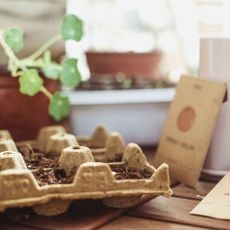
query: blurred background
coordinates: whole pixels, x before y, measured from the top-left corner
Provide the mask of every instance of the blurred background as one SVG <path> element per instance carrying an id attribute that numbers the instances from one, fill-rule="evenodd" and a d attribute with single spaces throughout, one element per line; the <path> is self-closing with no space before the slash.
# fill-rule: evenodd
<path id="1" fill-rule="evenodd" d="M 84 21 L 85 27 L 85 35 L 83 40 L 78 44 L 69 41 L 66 46 L 67 55 L 76 56 L 80 59 L 80 67 L 84 80 L 90 77 L 89 70 L 84 53 L 87 51 L 98 52 L 151 52 L 157 50 L 163 52 L 163 57 L 160 63 L 160 71 L 161 75 L 169 77 L 172 81 L 177 81 L 182 73 L 189 73 L 196 75 L 198 70 L 199 58 L 199 37 L 212 36 L 229 35 L 230 31 L 229 20 L 230 1 L 226 0 L 162 0 L 158 1 L 144 0 L 64 0 L 0 0 L 0 28 L 5 28 L 16 25 L 22 27 L 25 32 L 25 38 L 32 41 L 30 42 L 25 41 L 26 47 L 21 55 L 30 53 L 58 31 L 62 15 L 66 12 L 79 15 Z M 59 55 L 63 54 L 63 43 L 53 49 L 53 55 Z M 0 63 L 4 63 L 4 54 L 0 51 Z"/>
<path id="2" fill-rule="evenodd" d="M 78 58 L 78 65 L 83 81 L 76 89 L 71 91 L 65 88 L 65 93 L 69 96 L 72 106 L 70 121 L 71 126 L 76 134 L 85 135 L 91 133 L 97 124 L 106 124 L 110 130 L 120 131 L 124 136 L 127 142 L 131 141 L 146 145 L 158 143 L 163 127 L 165 118 L 171 102 L 174 96 L 176 84 L 182 74 L 199 75 L 199 38 L 204 37 L 230 36 L 230 0 L 93 0 L 0 0 L 0 28 L 5 29 L 16 25 L 22 28 L 25 33 L 25 48 L 19 53 L 19 57 L 24 57 L 30 54 L 52 36 L 58 33 L 62 17 L 65 13 L 76 14 L 84 21 L 84 38 L 78 43 L 69 41 L 65 44 L 61 42 L 52 48 L 52 56 L 57 60 L 62 60 L 65 55 Z M 22 108 L 18 104 L 18 109 L 12 114 L 13 120 L 18 122 L 11 130 L 18 129 L 18 136 L 22 137 L 19 130 L 23 127 L 22 117 L 26 112 L 20 117 L 17 112 Z M 1 69 L 6 68 L 7 59 L 0 47 L 0 61 Z M 42 125 L 51 123 L 46 111 L 44 110 L 46 116 L 45 121 L 37 126 L 35 130 Z M 29 103 L 38 105 L 33 100 Z M 43 119 L 33 121 L 33 124 Z M 32 119 L 29 114 L 27 119 Z M 42 97 L 36 100 L 41 101 Z M 31 130 L 30 134 L 35 131 Z"/>
<path id="3" fill-rule="evenodd" d="M 166 75 L 172 80 L 177 81 L 182 73 L 186 73 L 197 74 L 199 61 L 199 37 L 229 35 L 230 31 L 229 20 L 230 1 L 226 0 L 163 0 L 159 1 L 145 0 L 82 0 L 70 0 L 68 3 L 67 11 L 73 13 L 77 12 L 84 20 L 86 27 L 86 34 L 84 39 L 81 44 L 74 49 L 74 45 L 67 44 L 67 53 L 71 55 L 78 52 L 87 50 L 101 52 L 150 52 L 154 50 L 160 50 L 164 55 L 160 65 L 162 75 Z"/>

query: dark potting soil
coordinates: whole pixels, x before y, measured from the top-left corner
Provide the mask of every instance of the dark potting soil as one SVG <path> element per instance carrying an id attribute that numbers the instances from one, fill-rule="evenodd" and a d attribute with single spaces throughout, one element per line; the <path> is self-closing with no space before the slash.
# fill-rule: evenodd
<path id="1" fill-rule="evenodd" d="M 59 158 L 54 154 L 51 153 L 47 154 L 42 153 L 37 149 L 33 148 L 29 145 L 24 145 L 22 146 L 18 146 L 18 149 L 22 154 L 28 169 L 31 170 L 37 181 L 40 186 L 55 184 L 67 184 L 72 183 L 76 172 L 76 168 L 71 172 L 70 176 L 67 176 L 64 170 L 58 166 L 58 162 Z M 122 165 L 114 166 L 110 166 L 111 170 L 116 173 L 115 178 L 116 180 L 133 179 L 146 179 L 151 177 L 152 173 L 147 170 L 138 170 L 134 168 L 128 168 L 125 163 Z M 120 158 L 119 156 L 119 160 L 121 160 Z"/>
<path id="2" fill-rule="evenodd" d="M 116 180 L 131 179 L 146 179 L 151 177 L 152 175 L 152 174 L 149 170 L 145 169 L 144 170 L 140 170 L 133 168 L 129 168 L 125 165 L 127 164 L 122 164 L 124 165 L 120 165 L 114 166 L 110 165 L 111 170 L 114 172 L 116 172 L 115 176 Z"/>
<path id="3" fill-rule="evenodd" d="M 40 186 L 48 185 L 53 184 L 68 184 L 73 182 L 73 179 L 75 175 L 76 170 L 73 170 L 70 175 L 71 176 L 67 176 L 64 169 L 58 167 L 58 157 L 51 153 L 47 154 L 42 153 L 37 149 L 32 149 L 29 145 L 25 145 L 17 148 L 19 149 L 19 152 L 21 152 L 23 156 L 28 169 L 31 170 L 37 181 Z"/>

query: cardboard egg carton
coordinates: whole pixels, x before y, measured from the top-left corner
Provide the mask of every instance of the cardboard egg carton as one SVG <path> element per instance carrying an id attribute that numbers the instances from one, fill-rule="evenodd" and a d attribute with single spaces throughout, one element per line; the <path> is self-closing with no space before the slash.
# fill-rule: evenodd
<path id="1" fill-rule="evenodd" d="M 171 195 L 172 191 L 170 190 L 168 167 L 166 164 L 162 164 L 156 169 L 148 163 L 142 151 L 138 145 L 134 144 L 130 144 L 126 146 L 123 153 L 121 162 L 106 163 L 100 162 L 96 162 L 89 148 L 84 146 L 79 146 L 76 139 L 73 135 L 67 134 L 59 127 L 47 127 L 41 130 L 37 140 L 28 142 L 21 142 L 15 145 L 12 139 L 2 138 L 0 142 L 1 149 L 0 156 L 0 212 L 8 208 L 30 206 L 37 214 L 49 216 L 61 214 L 67 210 L 73 200 L 84 199 L 102 199 L 104 204 L 111 207 L 121 208 L 128 207 L 135 205 L 143 194 L 153 195 Z M 57 183 L 41 186 L 36 178 L 34 172 L 38 169 L 28 169 L 28 161 L 31 157 L 31 152 L 35 151 L 36 148 L 41 150 L 42 148 L 45 154 L 52 152 L 52 157 L 57 159 L 58 167 L 62 168 L 67 176 L 74 174 L 71 183 Z M 134 170 L 135 173 L 143 172 L 149 176 L 138 179 L 124 178 L 118 178 L 119 170 L 125 167 L 126 170 Z M 22 150 L 23 154 L 19 153 L 18 150 Z"/>
<path id="2" fill-rule="evenodd" d="M 95 161 L 100 162 L 110 162 L 119 161 L 123 158 L 122 157 L 125 147 L 125 143 L 120 133 L 116 132 L 109 133 L 106 127 L 101 125 L 97 126 L 95 130 L 91 136 L 77 136 L 77 140 L 79 144 L 85 146 L 89 147 L 92 153 L 95 160 Z"/>

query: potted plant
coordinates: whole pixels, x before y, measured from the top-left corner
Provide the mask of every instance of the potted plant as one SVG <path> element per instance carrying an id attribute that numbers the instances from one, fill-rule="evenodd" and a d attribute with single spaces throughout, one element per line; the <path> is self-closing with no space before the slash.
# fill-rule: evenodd
<path id="1" fill-rule="evenodd" d="M 0 43 L 8 57 L 8 70 L 13 78 L 10 78 L 0 77 L 0 103 L 3 109 L 0 115 L 0 129 L 9 129 L 16 140 L 20 139 L 33 138 L 33 136 L 40 127 L 46 125 L 59 121 L 68 116 L 70 112 L 70 105 L 69 100 L 60 90 L 60 85 L 72 88 L 79 84 L 81 77 L 77 67 L 77 59 L 73 58 L 65 58 L 62 63 L 58 63 L 51 58 L 51 53 L 49 49 L 52 45 L 61 40 L 71 40 L 80 41 L 83 35 L 83 27 L 81 19 L 74 15 L 65 15 L 61 25 L 60 33 L 50 39 L 36 51 L 28 57 L 20 59 L 15 55 L 23 48 L 23 31 L 19 28 L 11 28 L 0 31 Z M 27 135 L 21 135 L 22 131 Z M 33 99 L 27 96 L 33 96 Z M 48 105 L 48 109 L 44 107 Z M 10 89 L 8 92 L 6 88 Z"/>
<path id="2" fill-rule="evenodd" d="M 162 52 L 155 50 L 151 52 L 142 53 L 132 52 L 94 52 L 90 51 L 86 53 L 87 61 L 92 78 L 93 77 L 100 77 L 104 75 L 109 74 L 114 76 L 121 73 L 130 78 L 147 79 L 152 79 L 159 78 L 160 74 L 160 68 L 159 68 L 162 57 Z"/>

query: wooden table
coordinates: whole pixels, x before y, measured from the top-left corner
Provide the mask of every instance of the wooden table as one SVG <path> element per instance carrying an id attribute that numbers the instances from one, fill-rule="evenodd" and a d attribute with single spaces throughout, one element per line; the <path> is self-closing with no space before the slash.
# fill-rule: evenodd
<path id="1" fill-rule="evenodd" d="M 105 230 L 109 229 L 120 230 L 130 229 L 131 230 L 140 229 L 149 230 L 147 229 L 164 230 L 185 230 L 189 229 L 193 230 L 204 229 L 230 229 L 230 221 L 216 219 L 205 217 L 190 215 L 189 213 L 199 202 L 213 187 L 216 183 L 204 181 L 200 181 L 195 189 L 190 188 L 181 184 L 174 185 L 173 188 L 174 195 L 169 198 L 161 196 L 155 198 L 147 196 L 143 197 L 137 206 L 129 209 L 115 209 L 106 207 L 98 200 L 87 200 L 77 201 L 72 204 L 67 213 L 54 217 L 46 217 L 35 215 L 30 208 L 11 209 L 0 215 L 0 230 L 27 230 L 31 229 L 56 230 L 97 229 Z M 153 149 L 146 149 L 147 157 L 151 162 L 153 154 Z"/>

